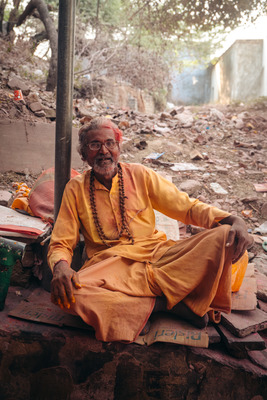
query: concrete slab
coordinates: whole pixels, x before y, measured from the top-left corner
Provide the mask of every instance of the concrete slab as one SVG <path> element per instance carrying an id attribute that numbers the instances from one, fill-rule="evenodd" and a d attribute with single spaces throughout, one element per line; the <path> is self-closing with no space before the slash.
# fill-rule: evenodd
<path id="1" fill-rule="evenodd" d="M 55 123 L 31 123 L 23 121 L 12 121 L 7 119 L 0 122 L 0 138 L 1 142 L 0 151 L 0 172 L 11 171 L 38 174 L 46 169 L 54 166 L 55 154 Z M 78 139 L 78 129 L 73 128 L 72 135 L 72 158 L 71 167 L 75 169 L 81 168 L 83 164 L 77 151 Z"/>

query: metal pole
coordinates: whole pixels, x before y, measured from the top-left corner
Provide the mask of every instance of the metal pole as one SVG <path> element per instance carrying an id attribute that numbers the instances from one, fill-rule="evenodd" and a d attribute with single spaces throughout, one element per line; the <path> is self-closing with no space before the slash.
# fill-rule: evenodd
<path id="1" fill-rule="evenodd" d="M 70 178 L 71 164 L 72 119 L 73 105 L 73 71 L 75 24 L 75 0 L 59 0 L 59 7 L 58 40 L 58 56 L 57 79 L 56 121 L 55 157 L 55 189 L 54 212 L 54 219 L 56 220 L 59 210 L 64 189 L 66 184 Z"/>

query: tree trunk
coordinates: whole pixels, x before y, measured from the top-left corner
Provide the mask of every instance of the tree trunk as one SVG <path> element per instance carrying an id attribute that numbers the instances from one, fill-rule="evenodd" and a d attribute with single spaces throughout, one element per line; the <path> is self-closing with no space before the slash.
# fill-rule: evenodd
<path id="1" fill-rule="evenodd" d="M 45 27 L 50 44 L 51 52 L 50 64 L 46 88 L 47 91 L 52 91 L 56 88 L 57 72 L 57 39 L 58 35 L 53 21 L 50 15 L 46 4 L 44 0 L 31 0 L 28 4 L 24 11 L 21 15 L 18 20 L 17 26 L 20 26 L 25 20 L 32 12 L 35 8 L 39 11 L 40 18 L 43 23 Z"/>
<path id="2" fill-rule="evenodd" d="M 4 11 L 7 4 L 7 0 L 1 0 L 0 5 L 0 34 L 3 33 L 3 27 Z"/>
<path id="3" fill-rule="evenodd" d="M 7 27 L 7 34 L 10 34 L 13 30 L 13 29 L 17 22 L 18 18 L 18 11 L 21 0 L 13 0 L 13 8 L 10 13 L 8 22 Z"/>
<path id="4" fill-rule="evenodd" d="M 46 31 L 45 30 L 31 37 L 30 40 L 31 46 L 31 50 L 32 54 L 34 53 L 37 47 L 41 42 L 45 40 L 49 40 L 48 36 Z"/>

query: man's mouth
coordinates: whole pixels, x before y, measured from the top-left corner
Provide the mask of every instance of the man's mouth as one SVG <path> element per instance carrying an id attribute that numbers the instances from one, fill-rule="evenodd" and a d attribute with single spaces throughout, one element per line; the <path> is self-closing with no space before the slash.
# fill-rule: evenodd
<path id="1" fill-rule="evenodd" d="M 115 162 L 114 161 L 112 157 L 100 157 L 96 159 L 95 162 L 98 165 L 103 165 L 111 163 Z"/>

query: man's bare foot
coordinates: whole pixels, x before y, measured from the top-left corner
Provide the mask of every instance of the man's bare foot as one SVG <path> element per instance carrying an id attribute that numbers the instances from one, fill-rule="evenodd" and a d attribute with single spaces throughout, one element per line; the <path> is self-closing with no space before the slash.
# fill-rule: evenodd
<path id="1" fill-rule="evenodd" d="M 201 329 L 205 328 L 208 324 L 209 320 L 208 314 L 206 314 L 202 317 L 199 316 L 186 306 L 185 303 L 181 302 L 174 306 L 171 310 L 167 310 L 167 302 L 166 298 L 163 296 L 161 297 L 157 297 L 156 300 L 155 306 L 153 312 L 163 311 L 168 313 L 173 314 L 186 321 L 190 323 L 194 326 Z"/>
<path id="2" fill-rule="evenodd" d="M 147 321 L 146 325 L 144 327 L 140 333 L 140 336 L 143 336 L 149 333 L 151 324 L 150 321 Z"/>

